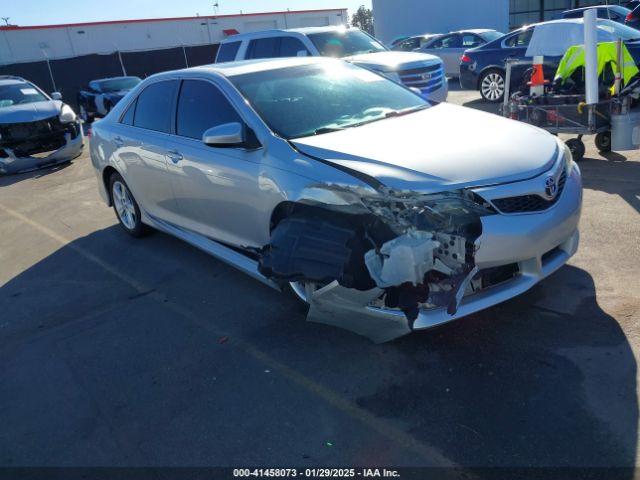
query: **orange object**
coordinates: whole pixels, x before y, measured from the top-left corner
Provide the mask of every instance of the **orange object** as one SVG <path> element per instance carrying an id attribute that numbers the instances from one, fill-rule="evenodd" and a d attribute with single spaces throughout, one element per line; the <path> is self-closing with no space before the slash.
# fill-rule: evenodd
<path id="1" fill-rule="evenodd" d="M 528 84 L 530 86 L 538 86 L 548 84 L 550 80 L 545 80 L 544 75 L 543 68 L 542 64 L 534 64 L 532 73 L 531 80 Z"/>

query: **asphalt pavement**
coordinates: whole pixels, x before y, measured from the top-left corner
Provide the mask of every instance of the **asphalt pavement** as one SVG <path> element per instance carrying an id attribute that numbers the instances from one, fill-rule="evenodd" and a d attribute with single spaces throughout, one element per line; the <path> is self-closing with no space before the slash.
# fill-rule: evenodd
<path id="1" fill-rule="evenodd" d="M 316 466 L 320 465 L 633 467 L 638 453 L 638 411 L 637 362 L 640 346 L 640 153 L 599 155 L 588 138 L 587 155 L 580 165 L 585 183 L 580 250 L 568 265 L 521 297 L 450 324 L 378 346 L 348 331 L 306 321 L 298 303 L 178 240 L 159 232 L 137 241 L 121 232 L 112 210 L 101 203 L 87 152 L 69 165 L 0 179 L 0 466 Z M 477 93 L 452 90 L 449 101 L 491 111 Z"/>

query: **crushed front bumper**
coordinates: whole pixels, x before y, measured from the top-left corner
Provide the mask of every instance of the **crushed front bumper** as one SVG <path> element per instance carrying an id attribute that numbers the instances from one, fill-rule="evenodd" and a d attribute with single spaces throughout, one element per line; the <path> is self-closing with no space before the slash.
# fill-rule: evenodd
<path id="1" fill-rule="evenodd" d="M 463 317 L 498 304 L 522 294 L 564 265 L 577 250 L 579 242 L 578 227 L 582 203 L 582 188 L 580 172 L 576 164 L 572 163 L 564 189 L 557 203 L 547 210 L 535 213 L 508 215 L 498 214 L 482 218 L 483 228 L 475 258 L 479 276 L 490 269 L 513 266 L 516 272 L 511 278 L 484 288 L 467 290 L 456 312 L 452 315 L 448 313 L 446 308 L 422 308 L 411 327 L 402 311 L 372 304 L 364 308 L 347 296 L 354 293 L 330 288 L 319 289 L 312 294 L 312 305 L 316 303 L 323 307 L 323 295 L 335 303 L 335 298 L 339 295 L 346 298 L 338 298 L 344 308 L 341 316 L 332 310 L 330 315 L 310 315 L 309 320 L 345 327 L 376 342 L 385 342 L 415 330 L 428 329 Z M 382 291 L 372 291 L 359 294 L 373 298 Z M 522 182 L 517 188 L 526 188 L 528 182 Z M 491 192 L 485 191 L 485 195 L 489 196 Z"/>
<path id="2" fill-rule="evenodd" d="M 82 126 L 78 122 L 77 127 L 78 134 L 73 138 L 70 132 L 65 133 L 65 141 L 62 147 L 43 156 L 17 156 L 12 148 L 5 147 L 1 147 L 0 158 L 0 175 L 26 172 L 53 165 L 69 161 L 79 156 L 82 152 L 84 144 L 84 137 L 82 131 Z"/>

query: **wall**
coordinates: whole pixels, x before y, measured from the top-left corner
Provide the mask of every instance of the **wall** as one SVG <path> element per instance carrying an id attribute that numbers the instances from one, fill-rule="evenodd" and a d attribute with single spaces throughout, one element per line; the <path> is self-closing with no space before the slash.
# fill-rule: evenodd
<path id="1" fill-rule="evenodd" d="M 214 62 L 218 44 L 212 45 L 183 47 L 135 52 L 124 52 L 120 54 L 120 59 L 117 53 L 105 54 L 92 54 L 63 59 L 50 60 L 51 74 L 45 61 L 19 63 L 8 65 L 0 65 L 0 75 L 17 75 L 27 79 L 39 86 L 48 93 L 58 91 L 62 93 L 64 101 L 76 109 L 78 91 L 87 85 L 89 81 L 100 78 L 123 75 L 122 66 L 124 66 L 126 74 L 144 78 L 155 73 L 164 71 L 209 64 Z"/>
<path id="2" fill-rule="evenodd" d="M 310 26 L 348 24 L 347 9 L 318 10 L 282 12 L 259 14 L 229 15 L 213 17 L 193 17 L 169 19 L 125 21 L 38 27 L 0 27 L 0 65 L 39 61 L 45 58 L 54 59 L 68 58 L 91 54 L 107 54 L 116 51 L 131 51 L 154 50 L 185 46 L 216 44 L 226 37 L 224 30 L 236 30 L 241 33 L 272 28 L 292 28 Z"/>
<path id="3" fill-rule="evenodd" d="M 468 28 L 489 28 L 507 32 L 509 25 L 509 0 L 372 0 L 375 32 L 377 38 L 386 43 L 399 36 L 406 35 L 416 35 L 426 33 L 441 33 Z"/>

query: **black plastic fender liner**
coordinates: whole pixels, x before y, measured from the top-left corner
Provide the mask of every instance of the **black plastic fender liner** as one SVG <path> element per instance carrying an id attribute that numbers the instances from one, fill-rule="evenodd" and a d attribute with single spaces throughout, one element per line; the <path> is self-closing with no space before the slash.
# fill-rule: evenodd
<path id="1" fill-rule="evenodd" d="M 326 207 L 299 204 L 294 206 L 292 214 L 283 219 L 273 228 L 270 243 L 261 250 L 258 269 L 263 275 L 272 279 L 284 281 L 300 281 L 324 284 L 337 280 L 342 286 L 359 290 L 368 290 L 375 287 L 375 283 L 369 274 L 364 259 L 364 253 L 378 247 L 396 235 L 384 222 L 373 215 L 349 214 Z"/>

